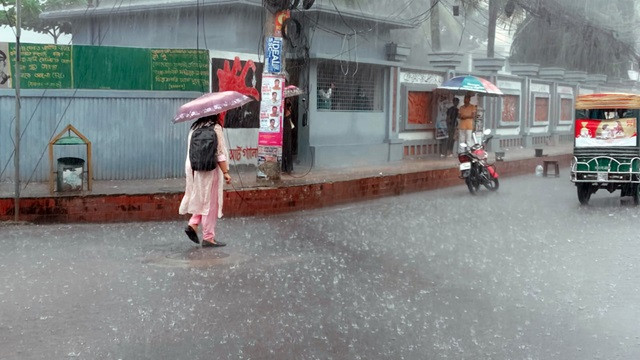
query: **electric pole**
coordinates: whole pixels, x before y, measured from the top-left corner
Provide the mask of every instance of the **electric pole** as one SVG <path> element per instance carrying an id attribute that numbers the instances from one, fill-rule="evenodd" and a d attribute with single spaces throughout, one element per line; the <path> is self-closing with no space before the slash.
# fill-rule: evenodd
<path id="1" fill-rule="evenodd" d="M 15 183 L 14 212 L 14 220 L 19 222 L 20 178 L 20 107 L 20 81 L 21 77 L 20 60 L 20 47 L 21 25 L 21 0 L 16 0 L 16 51 L 15 68 L 13 81 L 15 82 L 15 93 L 16 97 L 15 102 L 15 125 L 14 142 L 15 146 L 14 155 L 15 176 L 14 185 Z"/>
<path id="2" fill-rule="evenodd" d="M 263 29 L 265 36 L 265 48 L 264 67 L 262 79 L 260 115 L 260 126 L 258 138 L 258 170 L 257 175 L 258 179 L 266 179 L 271 181 L 280 180 L 282 155 L 283 130 L 285 106 L 284 89 L 286 80 L 285 75 L 285 66 L 284 43 L 282 35 L 282 26 L 284 21 L 289 15 L 288 7 L 281 9 L 266 8 Z"/>
<path id="3" fill-rule="evenodd" d="M 441 50 L 440 25 L 439 8 L 439 4 L 438 4 L 440 0 L 431 0 L 431 15 L 430 28 L 432 45 L 432 49 L 435 54 Z"/>
<path id="4" fill-rule="evenodd" d="M 287 78 L 285 51 L 287 47 L 285 40 L 292 41 L 286 25 L 293 21 L 299 34 L 301 24 L 290 17 L 292 12 L 297 6 L 300 0 L 264 0 L 265 8 L 265 21 L 263 27 L 265 39 L 264 71 L 262 75 L 260 113 L 260 126 L 258 134 L 258 147 L 257 176 L 258 180 L 280 180 L 283 151 L 283 130 L 285 122 L 290 120 L 284 116 L 287 112 L 285 104 L 285 89 Z M 314 0 L 302 0 L 302 9 L 307 10 L 314 4 Z"/>
<path id="5" fill-rule="evenodd" d="M 488 31 L 487 58 L 494 58 L 495 54 L 495 38 L 498 8 L 497 0 L 489 0 L 489 8 Z"/>

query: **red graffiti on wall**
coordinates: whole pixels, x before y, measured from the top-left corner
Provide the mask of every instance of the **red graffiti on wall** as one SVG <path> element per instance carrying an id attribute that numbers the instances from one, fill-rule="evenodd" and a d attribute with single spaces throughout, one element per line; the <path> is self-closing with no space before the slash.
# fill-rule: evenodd
<path id="1" fill-rule="evenodd" d="M 246 77 L 250 68 L 255 73 L 256 67 L 253 61 L 251 60 L 246 61 L 243 68 L 239 57 L 234 57 L 233 67 L 230 67 L 229 60 L 225 60 L 223 69 L 218 69 L 217 74 L 219 85 L 219 91 L 235 91 L 254 98 L 259 101 L 260 99 L 260 92 L 252 86 L 246 86 Z M 222 112 L 221 116 L 223 123 L 227 112 Z"/>

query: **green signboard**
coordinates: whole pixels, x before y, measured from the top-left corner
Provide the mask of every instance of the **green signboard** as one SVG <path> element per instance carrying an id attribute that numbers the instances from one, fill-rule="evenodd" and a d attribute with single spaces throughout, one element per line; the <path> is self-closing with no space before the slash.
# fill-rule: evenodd
<path id="1" fill-rule="evenodd" d="M 21 45 L 21 61 L 20 65 L 21 73 L 21 80 L 20 84 L 22 89 L 65 89 L 72 88 L 73 81 L 72 72 L 72 47 L 67 45 L 35 44 L 26 43 Z M 10 60 L 15 61 L 16 53 L 16 48 L 15 43 L 9 43 Z"/>
<path id="2" fill-rule="evenodd" d="M 209 91 L 209 54 L 207 50 L 182 49 L 154 49 L 119 47 L 72 45 L 21 44 L 21 87 L 27 89 L 67 89 L 71 88 L 84 89 L 143 90 L 195 91 L 204 92 Z M 15 43 L 9 43 L 10 60 L 15 61 Z"/>
<path id="3" fill-rule="evenodd" d="M 151 90 L 151 60 L 149 54 L 149 49 L 99 46 L 82 46 L 74 45 L 73 51 L 74 88 L 85 89 L 143 90 Z"/>
<path id="4" fill-rule="evenodd" d="M 206 92 L 209 88 L 209 60 L 208 51 L 204 50 L 182 49 L 151 49 L 151 60 L 152 86 L 153 90 L 164 90 L 195 91 Z"/>

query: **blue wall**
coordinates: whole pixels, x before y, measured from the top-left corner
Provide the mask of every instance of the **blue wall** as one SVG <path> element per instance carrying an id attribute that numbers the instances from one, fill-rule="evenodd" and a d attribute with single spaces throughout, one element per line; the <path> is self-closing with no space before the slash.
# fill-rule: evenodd
<path id="1" fill-rule="evenodd" d="M 182 104 L 200 95 L 199 93 L 81 90 L 50 90 L 44 91 L 30 90 L 22 92 L 21 128 L 24 133 L 21 141 L 20 172 L 22 181 L 47 181 L 49 174 L 48 142 L 68 125 L 72 125 L 92 142 L 93 152 L 94 180 L 115 180 L 169 178 L 184 176 L 184 165 L 188 124 L 175 124 L 171 122 L 177 108 Z M 12 156 L 14 148 L 11 138 L 14 132 L 15 103 L 14 91 L 0 89 L 0 111 L 2 118 L 0 125 L 0 172 L 9 164 L 0 176 L 0 182 L 14 178 L 14 170 Z M 72 156 L 86 159 L 84 146 L 54 146 L 54 159 L 65 156 Z"/>

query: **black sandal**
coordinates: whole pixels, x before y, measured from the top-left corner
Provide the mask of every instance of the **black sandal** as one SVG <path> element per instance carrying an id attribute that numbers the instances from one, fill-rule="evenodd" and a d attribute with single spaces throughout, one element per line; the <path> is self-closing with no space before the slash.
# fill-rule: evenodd
<path id="1" fill-rule="evenodd" d="M 222 247 L 226 246 L 226 243 L 225 243 L 214 241 L 213 242 L 204 240 L 202 242 L 202 247 Z"/>
<path id="2" fill-rule="evenodd" d="M 197 233 L 190 225 L 187 225 L 186 229 L 185 227 L 185 232 L 189 239 L 195 243 L 198 244 L 200 243 Z"/>

